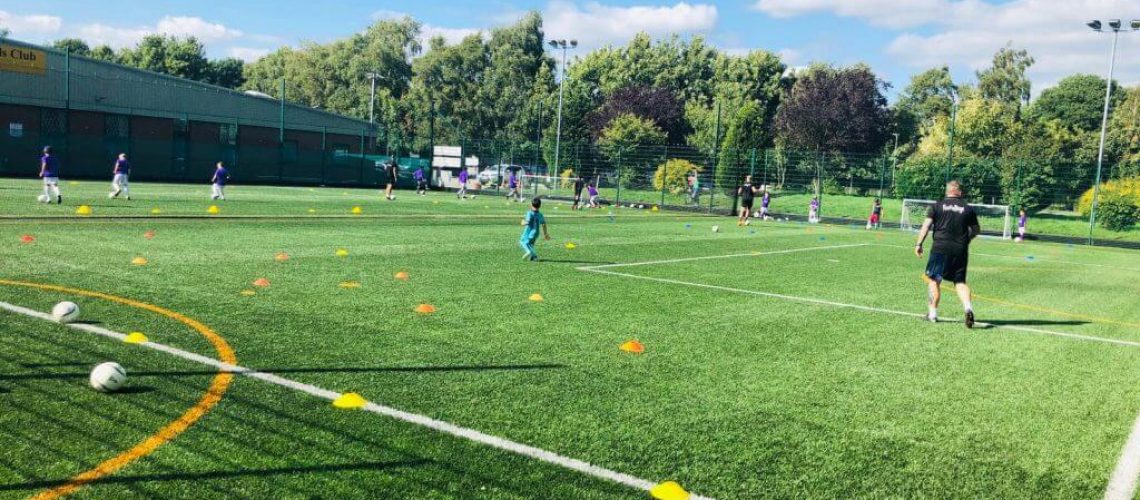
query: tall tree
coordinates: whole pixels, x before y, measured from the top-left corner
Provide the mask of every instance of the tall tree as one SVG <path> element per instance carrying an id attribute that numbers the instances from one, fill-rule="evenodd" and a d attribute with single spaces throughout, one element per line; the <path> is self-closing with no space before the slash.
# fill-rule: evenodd
<path id="1" fill-rule="evenodd" d="M 889 119 L 886 99 L 883 94 L 886 84 L 877 78 L 868 67 L 861 65 L 844 68 L 816 65 L 799 75 L 790 93 L 781 104 L 775 120 L 776 129 L 786 143 L 793 148 L 812 151 L 867 153 L 879 151 L 884 143 Z"/>
<path id="2" fill-rule="evenodd" d="M 978 88 L 983 98 L 1010 104 L 1023 104 L 1028 102 L 1031 94 L 1031 82 L 1025 72 L 1036 62 L 1025 49 L 1015 50 L 1010 43 L 993 55 L 992 66 L 977 72 Z"/>
<path id="3" fill-rule="evenodd" d="M 95 47 L 91 50 L 90 57 L 100 60 L 110 62 L 118 62 L 118 56 L 110 46 L 106 45 L 100 45 Z"/>
<path id="4" fill-rule="evenodd" d="M 64 38 L 53 42 L 51 47 L 65 51 L 72 55 L 81 56 L 90 56 L 91 52 L 89 45 L 83 40 L 76 38 Z"/>
<path id="5" fill-rule="evenodd" d="M 241 87 L 245 81 L 243 74 L 244 64 L 242 60 L 234 58 L 226 58 L 224 59 L 209 61 L 205 81 L 211 84 L 227 88 L 235 89 Z"/>
<path id="6" fill-rule="evenodd" d="M 910 82 L 900 94 L 898 100 L 892 108 L 893 117 L 892 121 L 894 132 L 899 134 L 901 143 L 905 145 L 916 141 L 924 130 L 934 125 L 937 119 L 949 116 L 952 104 L 952 97 L 957 90 L 947 66 L 929 69 L 912 77 Z"/>
<path id="7" fill-rule="evenodd" d="M 1099 131 L 1101 126 L 1106 84 L 1104 79 L 1095 75 L 1079 74 L 1063 78 L 1053 87 L 1044 90 L 1031 106 L 1031 114 L 1041 120 L 1057 120 L 1077 131 Z M 1117 105 L 1125 98 L 1114 81 L 1112 105 Z"/>
<path id="8" fill-rule="evenodd" d="M 1115 109 L 1109 127 L 1108 148 L 1119 161 L 1113 170 L 1113 176 L 1117 178 L 1140 176 L 1140 86 L 1125 90 L 1123 100 Z"/>
<path id="9" fill-rule="evenodd" d="M 607 96 L 601 107 L 588 114 L 586 119 L 595 137 L 599 137 L 614 118 L 627 114 L 632 114 L 650 121 L 666 133 L 668 142 L 676 144 L 682 143 L 687 133 L 682 106 L 672 91 L 666 88 L 631 86 L 616 91 Z"/>

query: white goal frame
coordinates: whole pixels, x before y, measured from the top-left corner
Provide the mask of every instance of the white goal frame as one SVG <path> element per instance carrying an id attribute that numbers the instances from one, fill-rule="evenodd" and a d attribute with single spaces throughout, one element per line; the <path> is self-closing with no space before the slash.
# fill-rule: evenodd
<path id="1" fill-rule="evenodd" d="M 977 210 L 986 212 L 978 215 L 984 217 L 1001 217 L 1002 223 L 1001 238 L 1008 240 L 1012 238 L 1012 220 L 1011 209 L 1009 205 L 974 204 L 969 205 Z M 923 219 L 916 221 L 911 219 L 912 207 L 919 206 L 929 207 L 938 201 L 918 199 L 904 199 L 902 205 L 902 211 L 899 224 L 902 231 L 916 232 L 920 229 Z"/>

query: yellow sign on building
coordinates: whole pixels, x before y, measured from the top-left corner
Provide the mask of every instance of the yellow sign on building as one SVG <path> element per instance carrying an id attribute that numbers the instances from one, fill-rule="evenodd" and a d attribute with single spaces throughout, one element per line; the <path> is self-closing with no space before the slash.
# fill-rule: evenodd
<path id="1" fill-rule="evenodd" d="M 0 71 L 7 71 L 30 74 L 41 75 L 46 74 L 47 68 L 47 55 L 45 51 L 30 49 L 25 47 L 5 44 L 0 44 Z"/>

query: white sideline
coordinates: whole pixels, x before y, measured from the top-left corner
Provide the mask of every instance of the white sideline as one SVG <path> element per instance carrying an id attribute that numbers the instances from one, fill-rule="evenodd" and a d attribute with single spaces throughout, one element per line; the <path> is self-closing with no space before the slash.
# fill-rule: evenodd
<path id="1" fill-rule="evenodd" d="M 646 261 L 627 263 L 608 264 L 582 267 L 577 269 L 591 271 L 599 269 L 622 267 L 629 267 L 660 264 L 666 264 L 686 262 L 706 260 L 773 255 L 785 254 L 812 251 L 850 248 L 868 246 L 868 242 L 867 243 L 851 244 L 824 246 L 808 247 L 774 251 L 762 252 L 754 252 L 720 255 L 671 259 L 666 260 Z"/>
<path id="2" fill-rule="evenodd" d="M 579 271 L 678 285 L 687 286 L 766 297 L 797 302 L 917 318 L 924 318 L 924 314 L 819 299 L 752 290 L 638 275 L 607 270 L 606 268 L 625 267 L 733 257 L 768 255 L 810 250 L 872 245 L 877 246 L 893 247 L 897 245 L 873 244 L 824 247 L 812 247 L 764 253 L 738 254 L 658 261 L 579 267 Z M 1104 500 L 1132 500 L 1140 477 L 1140 414 L 1134 423 L 1105 491 Z M 995 328 L 1077 340 L 1111 344 L 1129 347 L 1140 347 L 1140 342 L 1061 332 L 1014 325 L 1000 325 L 978 322 L 983 328 Z M 996 257 L 1008 257 L 999 255 L 986 255 Z"/>
<path id="3" fill-rule="evenodd" d="M 624 485 L 636 489 L 648 491 L 654 487 L 656 483 L 630 475 L 614 471 L 538 448 L 491 435 L 425 416 L 369 402 L 363 410 L 422 426 L 437 431 L 545 462 L 601 479 Z M 288 379 L 269 373 L 257 371 L 228 363 L 177 348 L 153 342 L 146 342 L 138 345 L 216 368 L 221 371 L 235 373 L 331 401 L 336 399 L 343 394 L 312 385 Z M 121 341 L 126 338 L 125 334 L 89 324 L 72 323 L 65 326 Z M 55 322 L 52 315 L 0 301 L 0 309 L 39 319 Z M 695 500 L 712 500 L 711 498 L 694 494 L 690 497 Z"/>

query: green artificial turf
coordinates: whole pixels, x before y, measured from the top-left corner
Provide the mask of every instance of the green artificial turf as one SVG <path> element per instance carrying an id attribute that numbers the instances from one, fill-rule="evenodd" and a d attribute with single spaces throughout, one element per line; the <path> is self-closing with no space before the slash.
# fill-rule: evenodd
<path id="1" fill-rule="evenodd" d="M 240 364 L 499 436 L 653 481 L 676 480 L 693 492 L 720 498 L 793 497 L 1100 497 L 1139 409 L 1140 348 L 1050 335 L 1044 331 L 1140 342 L 1136 254 L 1125 251 L 983 239 L 976 242 L 970 265 L 979 319 L 998 326 L 968 331 L 960 324 L 961 307 L 949 292 L 941 310 L 948 322 L 931 325 L 911 316 L 836 306 L 846 304 L 922 315 L 925 296 L 911 233 L 768 222 L 740 229 L 730 219 L 625 209 L 570 213 L 565 203 L 546 203 L 552 241 L 538 244 L 542 262 L 524 262 L 517 242 L 524 205 L 486 197 L 464 201 L 442 194 L 382 201 L 375 191 L 234 186 L 221 214 L 276 216 L 272 219 L 148 217 L 155 205 L 166 215 L 202 215 L 210 203 L 202 186 L 136 184 L 134 201 L 107 201 L 101 184 L 65 185 L 65 202 L 93 205 L 95 218 L 71 217 L 67 207 L 44 206 L 7 193 L 0 202 L 6 215 L 61 215 L 51 220 L 10 218 L 0 222 L 0 279 L 30 281 L 105 292 L 165 307 L 207 324 L 230 343 Z M 214 410 L 157 452 L 77 492 L 79 497 L 645 498 L 642 492 L 374 414 L 333 409 L 327 401 L 239 376 Z M 0 310 L 0 498 L 24 498 L 60 483 L 135 444 L 193 406 L 214 375 L 203 365 Z M 215 348 L 195 331 L 166 317 L 104 300 L 0 285 L 0 300 L 43 311 L 59 300 L 78 301 L 86 319 L 120 332 L 142 331 L 154 341 L 213 357 Z M 104 360 L 117 360 L 131 373 L 127 392 L 101 395 L 86 387 L 88 369 Z M 634 338 L 646 345 L 644 355 L 624 353 L 617 346 Z M 582 271 L 583 267 L 659 260 L 659 264 L 596 268 L 618 274 Z M 100 219 L 103 214 L 138 214 L 142 219 Z M 412 311 L 426 302 L 438 308 L 431 316 Z"/>

